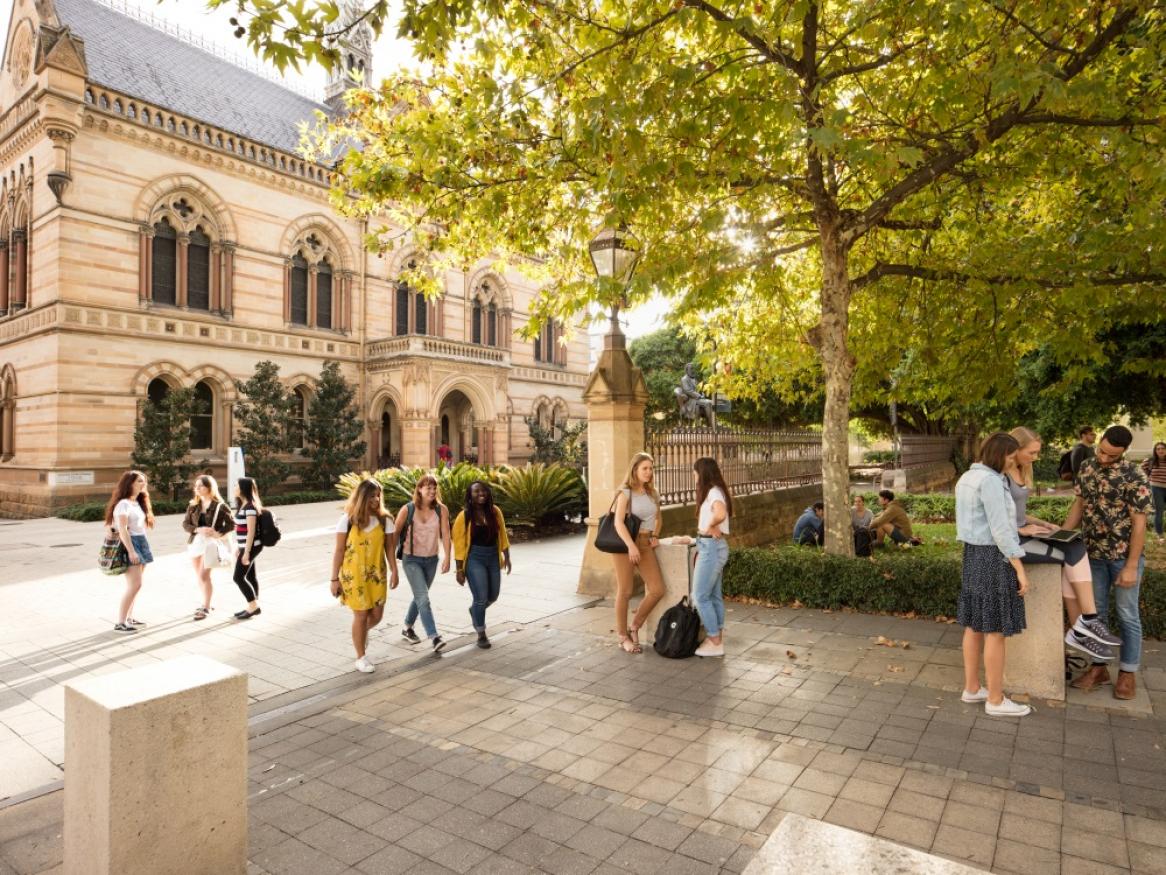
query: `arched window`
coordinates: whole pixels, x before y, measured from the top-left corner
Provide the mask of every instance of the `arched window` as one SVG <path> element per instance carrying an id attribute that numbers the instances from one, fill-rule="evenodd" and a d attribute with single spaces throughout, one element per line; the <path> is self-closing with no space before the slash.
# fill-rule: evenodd
<path id="1" fill-rule="evenodd" d="M 333 292 L 333 275 L 331 266 L 326 260 L 319 263 L 316 281 L 316 326 L 322 328 L 332 328 Z"/>
<path id="2" fill-rule="evenodd" d="M 300 325 L 308 325 L 308 263 L 298 252 L 292 259 L 290 283 L 290 323 Z"/>
<path id="3" fill-rule="evenodd" d="M 163 218 L 154 225 L 154 233 L 152 247 L 152 270 L 151 297 L 155 303 L 175 305 L 177 301 L 176 273 L 177 269 L 177 233 L 167 218 Z"/>
<path id="4" fill-rule="evenodd" d="M 476 344 L 482 344 L 482 334 L 483 310 L 481 301 L 476 300 L 473 302 L 471 334 L 472 342 Z"/>
<path id="5" fill-rule="evenodd" d="M 410 289 L 404 281 L 400 281 L 397 285 L 395 300 L 395 336 L 401 336 L 409 334 L 409 312 Z"/>
<path id="6" fill-rule="evenodd" d="M 210 284 L 211 240 L 201 227 L 196 227 L 190 234 L 187 253 L 187 304 L 191 309 L 210 310 Z"/>
<path id="7" fill-rule="evenodd" d="M 489 303 L 487 310 L 487 346 L 498 346 L 498 312 L 495 303 Z"/>
<path id="8" fill-rule="evenodd" d="M 155 404 L 161 403 L 170 392 L 170 385 L 162 377 L 156 377 L 148 384 L 147 391 L 147 398 L 150 403 Z"/>
<path id="9" fill-rule="evenodd" d="M 554 320 L 548 320 L 542 327 L 534 342 L 534 357 L 536 361 L 550 364 L 563 363 L 562 358 L 563 351 L 559 339 L 562 335 L 562 326 Z"/>
<path id="10" fill-rule="evenodd" d="M 196 384 L 194 390 L 195 408 L 191 420 L 191 450 L 210 450 L 213 446 L 214 404 L 214 391 L 208 382 L 204 380 Z"/>
<path id="11" fill-rule="evenodd" d="M 428 332 L 428 310 L 426 296 L 422 293 L 418 292 L 415 296 L 415 333 L 419 335 L 426 335 Z"/>
<path id="12" fill-rule="evenodd" d="M 15 456 L 15 425 L 16 385 L 15 370 L 8 364 L 0 372 L 0 461 L 9 461 Z"/>
<path id="13" fill-rule="evenodd" d="M 303 449 L 306 444 L 306 428 L 310 400 L 307 389 L 302 386 L 298 386 L 293 389 L 293 406 L 291 415 L 289 419 L 290 433 L 290 444 L 293 449 Z"/>

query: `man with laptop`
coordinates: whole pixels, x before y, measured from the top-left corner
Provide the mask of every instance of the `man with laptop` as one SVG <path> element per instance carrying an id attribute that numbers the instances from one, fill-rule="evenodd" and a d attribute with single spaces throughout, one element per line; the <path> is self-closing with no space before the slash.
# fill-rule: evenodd
<path id="1" fill-rule="evenodd" d="M 1148 479 L 1140 466 L 1123 458 L 1132 441 L 1131 431 L 1123 426 L 1111 426 L 1102 435 L 1093 457 L 1082 463 L 1075 482 L 1075 499 L 1065 520 L 1065 529 L 1075 529 L 1080 525 L 1089 556 L 1096 606 L 1099 616 L 1106 617 L 1111 594 L 1115 603 L 1121 638 L 1119 672 L 1113 695 L 1119 699 L 1133 699 L 1136 692 L 1136 673 L 1140 664 L 1142 633 L 1139 611 L 1139 590 L 1145 562 L 1143 554 L 1147 517 L 1152 505 Z M 1076 688 L 1089 691 L 1112 682 L 1108 667 L 1095 659 L 1090 669 L 1071 684 Z"/>

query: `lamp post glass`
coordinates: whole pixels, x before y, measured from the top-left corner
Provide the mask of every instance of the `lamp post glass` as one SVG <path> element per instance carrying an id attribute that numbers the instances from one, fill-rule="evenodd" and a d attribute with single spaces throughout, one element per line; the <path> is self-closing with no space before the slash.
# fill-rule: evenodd
<path id="1" fill-rule="evenodd" d="M 639 257 L 639 243 L 626 228 L 606 228 L 599 232 L 589 245 L 589 252 L 595 270 L 598 276 L 611 279 L 625 285 L 630 281 Z"/>

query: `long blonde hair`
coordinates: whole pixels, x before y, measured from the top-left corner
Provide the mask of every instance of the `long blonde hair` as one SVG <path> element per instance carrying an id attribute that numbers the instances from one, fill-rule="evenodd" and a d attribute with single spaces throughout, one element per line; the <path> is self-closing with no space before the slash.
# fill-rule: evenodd
<path id="1" fill-rule="evenodd" d="M 643 452 L 638 452 L 632 458 L 627 475 L 621 489 L 625 488 L 633 493 L 641 490 L 650 497 L 659 509 L 661 502 L 660 497 L 654 485 L 654 480 L 647 483 L 641 484 L 636 477 L 636 472 L 641 463 L 646 461 L 654 464 L 654 459 L 650 454 Z"/>
<path id="2" fill-rule="evenodd" d="M 1013 429 L 1009 433 L 1017 442 L 1021 449 L 1034 442 L 1041 442 L 1040 435 L 1027 427 L 1021 426 Z M 1020 477 L 1020 485 L 1031 489 L 1035 488 L 1035 483 L 1032 462 L 1017 466 Z"/>
<path id="3" fill-rule="evenodd" d="M 214 502 L 226 504 L 220 493 L 216 479 L 209 474 L 202 474 L 195 478 L 195 488 L 199 483 L 208 489 Z M 196 489 L 188 506 L 193 506 L 200 502 Z"/>
<path id="4" fill-rule="evenodd" d="M 371 516 L 375 515 L 382 524 L 389 516 L 387 509 L 383 506 L 383 488 L 377 481 L 370 479 L 364 479 L 352 492 L 345 506 L 345 512 L 351 525 L 362 531 L 368 526 Z M 376 507 L 370 514 L 369 507 L 369 500 L 375 493 L 379 499 Z"/>

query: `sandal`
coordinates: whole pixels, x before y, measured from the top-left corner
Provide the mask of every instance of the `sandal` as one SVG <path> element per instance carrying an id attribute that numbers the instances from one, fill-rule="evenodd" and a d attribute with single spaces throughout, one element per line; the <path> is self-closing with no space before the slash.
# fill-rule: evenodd
<path id="1" fill-rule="evenodd" d="M 642 649 L 628 635 L 620 636 L 620 646 L 623 651 L 630 654 L 642 653 Z"/>
<path id="2" fill-rule="evenodd" d="M 206 619 L 210 612 L 214 608 L 208 608 L 200 607 L 195 610 L 193 620 L 198 621 Z"/>
<path id="3" fill-rule="evenodd" d="M 642 649 L 638 637 L 639 627 L 631 626 L 628 630 L 628 636 L 636 647 Z"/>

